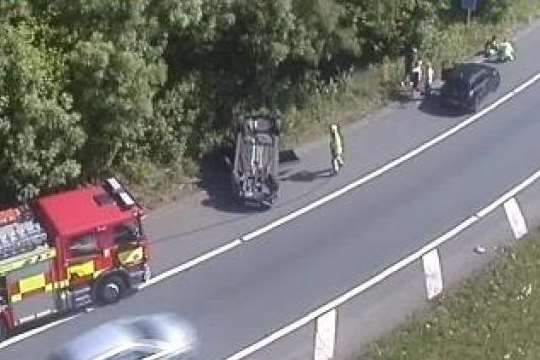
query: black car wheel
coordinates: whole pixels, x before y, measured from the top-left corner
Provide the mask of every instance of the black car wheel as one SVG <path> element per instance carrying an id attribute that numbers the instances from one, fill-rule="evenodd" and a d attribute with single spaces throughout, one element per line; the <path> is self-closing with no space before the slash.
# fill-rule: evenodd
<path id="1" fill-rule="evenodd" d="M 497 90 L 500 84 L 500 79 L 498 75 L 496 75 L 498 76 L 492 79 L 491 87 L 491 91 L 494 92 Z"/>
<path id="2" fill-rule="evenodd" d="M 480 101 L 479 96 L 477 96 L 473 99 L 472 104 L 472 109 L 473 113 L 477 113 L 480 109 Z"/>
<path id="3" fill-rule="evenodd" d="M 115 303 L 120 300 L 124 293 L 126 289 L 126 285 L 124 281 L 121 277 L 114 275 L 105 278 L 98 284 L 97 293 L 97 297 L 99 301 L 103 304 L 111 304 Z"/>

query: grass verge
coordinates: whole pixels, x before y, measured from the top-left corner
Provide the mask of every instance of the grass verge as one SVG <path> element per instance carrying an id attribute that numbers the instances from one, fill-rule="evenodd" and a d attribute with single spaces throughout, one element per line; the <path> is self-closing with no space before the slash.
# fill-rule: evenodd
<path id="1" fill-rule="evenodd" d="M 172 164 L 168 167 L 162 167 L 156 166 L 149 161 L 139 161 L 131 163 L 129 168 L 124 168 L 119 177 L 122 181 L 136 196 L 137 200 L 143 204 L 148 209 L 152 210 L 164 204 L 180 200 L 182 198 L 191 194 L 198 189 L 197 184 L 199 180 L 196 174 L 199 172 L 199 167 L 194 161 L 184 160 Z"/>
<path id="2" fill-rule="evenodd" d="M 368 352 L 357 359 L 362 360 L 455 360 L 467 359 L 482 360 L 538 359 L 540 352 L 540 259 L 540 231 L 514 248 L 505 248 L 484 272 L 469 280 L 449 295 L 438 300 L 433 309 L 428 313 L 418 317 L 386 338 L 374 343 Z"/>

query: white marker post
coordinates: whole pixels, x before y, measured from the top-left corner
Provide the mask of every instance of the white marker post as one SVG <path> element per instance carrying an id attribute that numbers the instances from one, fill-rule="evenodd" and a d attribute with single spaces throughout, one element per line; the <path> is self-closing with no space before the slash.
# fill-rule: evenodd
<path id="1" fill-rule="evenodd" d="M 504 208 L 509 222 L 513 232 L 516 239 L 520 239 L 522 237 L 527 234 L 527 228 L 525 220 L 518 204 L 515 198 L 511 198 L 511 199 L 504 203 Z"/>
<path id="2" fill-rule="evenodd" d="M 328 360 L 332 359 L 334 355 L 336 336 L 337 314 L 336 309 L 333 309 L 317 318 L 316 322 L 315 337 L 314 360 Z"/>
<path id="3" fill-rule="evenodd" d="M 425 281 L 427 294 L 427 298 L 430 300 L 432 299 L 441 293 L 443 289 L 443 284 L 441 267 L 438 253 L 438 249 L 433 249 L 427 253 L 422 256 L 422 259 L 425 276 Z"/>

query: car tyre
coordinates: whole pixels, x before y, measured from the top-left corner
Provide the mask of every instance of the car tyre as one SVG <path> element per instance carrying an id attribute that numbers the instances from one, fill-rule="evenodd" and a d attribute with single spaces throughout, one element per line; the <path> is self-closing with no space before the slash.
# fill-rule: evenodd
<path id="1" fill-rule="evenodd" d="M 124 280 L 120 276 L 114 275 L 106 277 L 98 283 L 97 292 L 97 298 L 99 302 L 106 305 L 115 303 L 119 301 L 124 294 L 126 289 L 126 285 Z"/>
<path id="2" fill-rule="evenodd" d="M 479 98 L 477 95 L 473 100 L 473 108 L 472 106 L 473 113 L 477 113 L 480 109 L 480 103 Z"/>

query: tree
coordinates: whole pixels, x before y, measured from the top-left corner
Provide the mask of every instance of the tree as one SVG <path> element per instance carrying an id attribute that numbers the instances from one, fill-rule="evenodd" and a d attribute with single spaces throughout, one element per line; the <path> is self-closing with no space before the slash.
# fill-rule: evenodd
<path id="1" fill-rule="evenodd" d="M 84 133 L 80 125 L 80 117 L 73 109 L 71 96 L 63 91 L 62 82 L 64 66 L 63 58 L 57 54 L 34 44 L 35 29 L 24 24 L 13 26 L 0 22 L 0 174 L 0 187 L 5 191 L 4 198 L 12 199 L 12 194 L 22 201 L 27 201 L 38 193 L 40 189 L 50 189 L 65 185 L 79 176 L 81 167 L 74 157 L 85 141 Z"/>
<path id="2" fill-rule="evenodd" d="M 70 81 L 69 88 L 74 97 L 75 108 L 80 112 L 82 124 L 88 136 L 88 140 L 81 152 L 80 158 L 86 174 L 91 177 L 103 174 L 115 164 L 125 163 L 144 151 L 146 129 L 153 115 L 153 98 L 165 79 L 165 70 L 161 63 L 148 63 L 142 53 L 116 47 L 111 41 L 107 41 L 99 34 L 95 34 L 90 40 L 78 42 L 69 58 Z"/>

